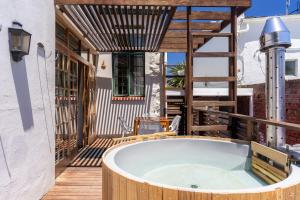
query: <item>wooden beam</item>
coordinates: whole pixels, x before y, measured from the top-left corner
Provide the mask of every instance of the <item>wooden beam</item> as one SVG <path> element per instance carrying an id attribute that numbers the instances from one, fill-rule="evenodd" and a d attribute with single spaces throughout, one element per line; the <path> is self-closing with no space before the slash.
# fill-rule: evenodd
<path id="1" fill-rule="evenodd" d="M 89 67 L 93 70 L 97 69 L 96 68 L 94 65 L 89 62 L 84 58 L 77 54 L 73 51 L 69 49 L 66 45 L 61 42 L 57 40 L 56 41 L 56 49 L 61 50 L 59 51 L 64 52 L 69 55 L 73 58 L 80 62 Z"/>
<path id="2" fill-rule="evenodd" d="M 89 5 L 87 4 L 98 5 L 147 5 L 168 6 L 198 6 L 213 7 L 211 6 L 218 7 L 225 7 L 229 6 L 246 7 L 250 7 L 251 5 L 251 0 L 192 0 L 194 1 L 188 0 L 147 0 L 149 1 L 141 0 L 126 0 L 128 1 L 120 0 L 55 0 L 55 4 L 58 5 L 65 5 L 84 4 Z"/>
<path id="3" fill-rule="evenodd" d="M 204 125 L 202 126 L 192 126 L 192 131 L 226 131 L 228 130 L 228 126 L 226 125 Z"/>
<path id="4" fill-rule="evenodd" d="M 162 52 L 182 52 L 183 53 L 187 51 L 186 48 L 174 48 L 176 49 L 168 48 L 161 48 L 157 51 Z"/>
<path id="5" fill-rule="evenodd" d="M 300 124 L 291 123 L 287 122 L 278 122 L 280 121 L 262 119 L 246 115 L 225 112 L 213 110 L 209 110 L 197 109 L 200 110 L 203 112 L 214 114 L 218 114 L 225 115 L 236 118 L 240 119 L 254 122 L 259 123 L 271 125 L 279 127 L 282 127 L 291 130 L 300 131 Z"/>
<path id="6" fill-rule="evenodd" d="M 186 31 L 172 31 L 168 30 L 165 35 L 165 39 L 167 37 L 174 38 L 172 37 L 177 38 L 186 38 L 187 36 L 187 35 Z"/>
<path id="7" fill-rule="evenodd" d="M 211 22 L 213 23 L 207 22 L 192 22 L 190 26 L 191 30 L 205 30 L 220 31 L 221 29 L 221 23 L 219 22 Z M 187 25 L 186 22 L 171 22 L 170 27 L 169 25 L 169 30 L 185 30 L 187 29 Z"/>
<path id="8" fill-rule="evenodd" d="M 193 74 L 193 56 L 192 58 L 193 50 L 193 41 L 192 34 L 191 29 L 192 31 L 191 12 L 191 7 L 187 7 L 186 17 L 188 22 L 184 23 L 186 27 L 187 45 L 186 61 L 185 76 L 186 74 L 185 83 L 186 104 L 187 108 L 187 134 L 190 135 L 192 134 L 193 118 L 192 108 L 193 94 L 193 84 L 192 80 Z"/>
<path id="9" fill-rule="evenodd" d="M 193 77 L 193 81 L 196 82 L 230 82 L 235 81 L 238 79 L 235 77 Z"/>
<path id="10" fill-rule="evenodd" d="M 166 37 L 163 39 L 163 43 L 170 43 L 175 44 L 182 43 L 186 44 L 186 38 L 182 37 L 177 37 L 179 38 L 173 37 Z M 194 40 L 193 38 L 193 43 L 198 44 L 202 44 L 204 41 L 204 39 L 202 38 L 195 38 Z"/>
<path id="11" fill-rule="evenodd" d="M 231 16 L 229 12 L 225 12 L 209 11 L 193 11 L 191 14 L 192 21 L 193 20 L 230 20 L 231 18 Z M 186 20 L 186 11 L 176 11 L 173 18 L 175 20 Z"/>
<path id="12" fill-rule="evenodd" d="M 193 57 L 234 57 L 235 55 L 234 53 L 230 52 L 195 52 L 194 54 L 193 52 Z"/>
<path id="13" fill-rule="evenodd" d="M 203 37 L 201 38 L 205 37 L 204 38 L 221 37 L 231 37 L 232 35 L 232 33 L 228 33 L 214 32 L 202 31 L 204 32 L 196 32 L 192 34 L 194 38 Z"/>
<path id="14" fill-rule="evenodd" d="M 232 37 L 230 37 L 229 42 L 229 52 L 233 52 L 233 56 L 230 58 L 229 59 L 229 76 L 232 76 L 237 77 L 237 18 L 238 16 L 237 9 L 236 7 L 232 7 L 231 10 L 231 29 Z M 235 101 L 235 107 L 233 108 L 232 112 L 237 113 L 237 82 L 230 82 L 229 85 L 229 98 L 231 101 Z"/>
<path id="15" fill-rule="evenodd" d="M 204 31 L 192 31 L 192 33 L 193 39 L 198 38 L 204 38 L 221 37 L 230 37 L 233 35 L 230 33 L 222 33 L 218 32 Z M 168 30 L 166 33 L 165 38 L 185 38 L 187 37 L 186 30 Z"/>
<path id="16" fill-rule="evenodd" d="M 224 106 L 228 107 L 226 106 L 230 107 L 235 105 L 235 102 L 233 101 L 193 101 L 193 107 L 202 107 L 209 106 L 213 107 L 218 106 L 223 106 L 226 107 Z"/>
<path id="17" fill-rule="evenodd" d="M 185 43 L 162 43 L 160 47 L 162 49 L 177 49 L 175 48 L 183 49 L 188 47 L 189 46 Z M 194 43 L 192 47 L 193 49 L 197 49 L 198 47 L 201 43 Z"/>

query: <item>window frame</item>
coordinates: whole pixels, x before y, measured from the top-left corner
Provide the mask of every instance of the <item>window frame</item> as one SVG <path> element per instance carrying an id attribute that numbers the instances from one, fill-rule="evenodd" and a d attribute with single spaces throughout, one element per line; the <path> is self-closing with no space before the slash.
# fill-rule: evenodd
<path id="1" fill-rule="evenodd" d="M 113 52 L 112 55 L 112 96 L 115 97 L 145 97 L 145 90 L 146 86 L 145 81 L 146 72 L 145 61 L 145 52 Z M 144 81 L 143 88 L 143 94 L 141 95 L 131 94 L 131 78 L 132 80 L 131 72 L 132 66 L 131 68 L 132 63 L 132 59 L 129 56 L 133 54 L 134 55 L 142 55 L 143 57 L 143 77 Z M 117 55 L 127 55 L 128 59 L 127 64 L 127 83 L 128 81 L 127 88 L 127 94 L 118 94 L 118 93 L 115 88 L 115 62 L 114 56 Z"/>
<path id="2" fill-rule="evenodd" d="M 297 77 L 299 75 L 298 72 L 298 59 L 286 59 L 285 62 L 285 77 Z M 290 75 L 286 74 L 286 63 L 289 62 L 295 62 L 295 74 L 294 75 Z"/>

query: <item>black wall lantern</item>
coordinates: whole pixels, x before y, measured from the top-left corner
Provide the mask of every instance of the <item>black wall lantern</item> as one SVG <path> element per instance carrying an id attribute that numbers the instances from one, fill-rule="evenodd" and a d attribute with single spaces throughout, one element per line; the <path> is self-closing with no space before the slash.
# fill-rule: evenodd
<path id="1" fill-rule="evenodd" d="M 13 60 L 17 62 L 21 60 L 24 55 L 28 55 L 29 53 L 30 48 L 31 34 L 22 29 L 22 25 L 21 23 L 14 21 L 12 27 L 8 29 L 9 31 L 9 39 L 10 51 L 12 55 Z"/>

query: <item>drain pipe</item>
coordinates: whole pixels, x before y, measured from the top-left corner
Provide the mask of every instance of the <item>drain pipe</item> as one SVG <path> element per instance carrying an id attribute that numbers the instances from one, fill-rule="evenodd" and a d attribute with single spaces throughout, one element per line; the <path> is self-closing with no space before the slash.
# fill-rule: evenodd
<path id="1" fill-rule="evenodd" d="M 286 48 L 291 46 L 290 32 L 289 31 L 283 22 L 279 17 L 272 17 L 267 20 L 263 29 L 260 39 L 261 51 L 266 54 L 266 83 L 265 87 L 266 105 L 266 117 L 268 120 L 283 121 L 285 120 L 285 56 Z M 267 131 L 266 129 L 267 139 L 267 145 L 276 148 L 285 146 L 285 129 L 271 125 L 267 125 Z"/>

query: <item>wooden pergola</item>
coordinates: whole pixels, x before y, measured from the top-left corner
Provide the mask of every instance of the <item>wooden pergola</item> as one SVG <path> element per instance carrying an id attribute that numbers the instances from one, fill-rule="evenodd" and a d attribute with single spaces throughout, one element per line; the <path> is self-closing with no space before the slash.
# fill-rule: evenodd
<path id="1" fill-rule="evenodd" d="M 194 125 L 193 118 L 193 111 L 205 107 L 229 107 L 229 111 L 235 113 L 237 110 L 237 51 L 236 47 L 237 27 L 237 17 L 251 6 L 251 0 L 140 0 L 55 0 L 56 7 L 67 16 L 76 26 L 97 51 L 102 52 L 131 51 L 158 52 L 186 52 L 185 89 L 186 98 L 187 134 L 191 134 L 194 131 L 221 131 L 228 128 L 224 126 L 206 125 L 199 126 Z M 193 77 L 193 67 L 202 67 L 200 66 L 193 66 L 193 59 L 198 57 L 223 57 L 228 58 L 229 65 L 228 76 L 224 77 Z M 228 98 L 223 101 L 197 101 L 193 99 L 193 82 L 229 82 L 229 91 Z M 194 52 L 214 37 L 221 37 L 228 38 L 228 52 Z M 230 33 L 222 31 L 227 25 L 231 25 Z"/>

